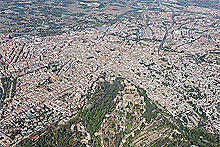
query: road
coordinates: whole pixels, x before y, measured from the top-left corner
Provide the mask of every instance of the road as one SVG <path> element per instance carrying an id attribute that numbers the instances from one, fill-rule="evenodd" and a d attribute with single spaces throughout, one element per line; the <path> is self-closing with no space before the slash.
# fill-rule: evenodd
<path id="1" fill-rule="evenodd" d="M 158 54 L 161 55 L 159 53 L 161 49 L 162 49 L 168 35 L 168 31 L 171 30 L 175 23 L 175 18 L 174 20 L 175 14 L 175 13 L 173 9 L 169 6 L 165 4 L 164 5 L 161 1 L 160 4 L 170 9 L 172 13 L 171 20 L 172 18 L 172 23 L 170 27 L 169 28 L 168 30 L 166 23 L 165 25 L 164 21 L 163 24 L 165 29 L 165 33 L 163 37 L 162 41 L 158 48 Z"/>
<path id="2" fill-rule="evenodd" d="M 115 18 L 106 22 L 105 22 L 100 25 L 96 26 L 97 27 L 101 27 L 101 26 L 109 24 L 117 20 L 123 16 L 130 13 L 141 10 L 143 9 L 137 8 L 137 9 L 129 10 L 119 15 Z"/>

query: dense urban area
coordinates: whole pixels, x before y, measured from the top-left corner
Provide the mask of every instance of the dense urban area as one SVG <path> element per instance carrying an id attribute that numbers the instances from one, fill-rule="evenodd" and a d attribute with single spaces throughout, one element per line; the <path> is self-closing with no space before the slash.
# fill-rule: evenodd
<path id="1" fill-rule="evenodd" d="M 0 146 L 79 146 L 96 147 L 100 146 L 109 147 L 152 146 L 185 146 L 196 147 L 207 146 L 220 147 L 220 2 L 216 0 L 95 0 L 31 0 L 27 1 L 17 0 L 0 1 L 0 125 Z"/>

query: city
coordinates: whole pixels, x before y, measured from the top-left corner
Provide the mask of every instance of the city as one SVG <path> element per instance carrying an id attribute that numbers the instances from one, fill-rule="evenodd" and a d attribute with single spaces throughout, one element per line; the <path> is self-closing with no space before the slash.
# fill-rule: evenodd
<path id="1" fill-rule="evenodd" d="M 46 126 L 64 125 L 77 116 L 80 111 L 90 107 L 87 95 L 98 79 L 112 83 L 119 77 L 126 80 L 122 82 L 125 87 L 116 97 L 112 97 L 113 101 L 117 102 L 115 110 L 105 116 L 101 125 L 102 131 L 91 134 L 86 124 L 78 123 L 70 128 L 77 128 L 88 137 L 81 142 L 88 145 L 91 138 L 95 138 L 100 135 L 101 146 L 108 146 L 109 139 L 104 139 L 108 132 L 108 128 L 114 121 L 114 117 L 120 113 L 124 115 L 115 130 L 121 131 L 128 130 L 126 114 L 134 111 L 134 120 L 141 123 L 135 124 L 141 128 L 161 123 L 161 119 L 154 122 L 146 121 L 147 117 L 139 120 L 141 113 L 147 111 L 144 97 L 137 93 L 137 87 L 145 90 L 150 102 L 156 109 L 157 114 L 164 115 L 162 111 L 167 113 L 168 120 L 175 120 L 185 127 L 191 129 L 202 128 L 209 133 L 217 135 L 219 140 L 220 126 L 220 83 L 219 79 L 220 73 L 220 32 L 219 19 L 220 13 L 219 9 L 199 7 L 191 5 L 183 7 L 174 0 L 169 1 L 157 1 L 153 3 L 136 2 L 137 7 L 133 10 L 129 10 L 116 18 L 94 27 L 88 27 L 81 30 L 73 30 L 54 35 L 41 37 L 30 35 L 25 35 L 13 37 L 3 33 L 0 37 L 0 69 L 1 73 L 0 94 L 1 101 L 0 108 L 0 137 L 3 136 L 0 142 L 1 146 L 17 145 L 27 138 L 31 138 L 33 142 L 40 137 L 36 132 L 46 130 Z M 118 146 L 124 146 L 128 140 L 137 146 L 143 146 L 141 138 L 133 139 L 129 138 L 134 132 L 127 131 L 127 135 L 119 142 Z M 172 130 L 169 126 L 158 131 L 167 136 L 180 133 L 177 129 Z M 153 141 L 159 138 L 160 134 L 152 136 Z M 118 140 L 114 130 L 112 140 Z M 148 139 L 145 143 L 150 146 L 152 142 Z M 99 3 L 92 3 L 91 6 L 98 7 Z M 216 143 L 211 144 L 217 147 L 220 143 Z M 82 1 L 81 5 L 89 5 Z M 99 78 L 104 74 L 106 78 Z M 129 110 L 130 105 L 135 107 Z M 125 109 L 120 112 L 121 107 Z"/>

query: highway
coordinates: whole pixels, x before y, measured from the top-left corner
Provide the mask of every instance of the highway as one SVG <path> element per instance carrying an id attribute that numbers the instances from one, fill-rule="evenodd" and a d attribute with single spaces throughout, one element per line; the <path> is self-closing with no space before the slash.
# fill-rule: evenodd
<path id="1" fill-rule="evenodd" d="M 117 20 L 123 16 L 130 13 L 141 10 L 143 9 L 138 8 L 137 9 L 129 10 L 119 15 L 115 18 L 106 22 L 105 22 L 100 25 L 96 26 L 97 27 L 98 27 L 109 24 Z"/>
<path id="2" fill-rule="evenodd" d="M 171 20 L 172 18 L 172 23 L 170 27 L 169 26 L 169 30 L 167 27 L 165 23 L 163 22 L 164 27 L 165 29 L 165 33 L 161 43 L 158 48 L 158 54 L 161 55 L 159 53 L 161 49 L 162 49 L 168 35 L 168 31 L 171 30 L 175 23 L 175 18 L 174 20 L 175 14 L 175 13 L 173 9 L 169 6 L 165 4 L 164 5 L 161 1 L 160 4 L 161 5 L 162 5 L 170 9 L 172 13 Z"/>

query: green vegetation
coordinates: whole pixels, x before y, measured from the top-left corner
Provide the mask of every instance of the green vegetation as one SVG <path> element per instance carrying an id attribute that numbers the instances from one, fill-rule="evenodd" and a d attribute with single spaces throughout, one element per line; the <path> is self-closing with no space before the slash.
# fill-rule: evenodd
<path id="1" fill-rule="evenodd" d="M 155 104 L 150 102 L 149 98 L 147 97 L 146 92 L 144 89 L 138 87 L 137 90 L 138 88 L 138 92 L 140 96 L 144 96 L 145 107 L 146 111 L 141 115 L 146 119 L 146 121 L 149 123 L 151 119 L 155 119 L 157 115 L 158 111 L 157 109 L 158 109 Z"/>
<path id="2" fill-rule="evenodd" d="M 105 115 L 111 113 L 114 109 L 116 105 L 112 100 L 114 99 L 120 90 L 122 90 L 123 86 L 123 84 L 122 86 L 119 79 L 115 80 L 113 84 L 111 84 L 108 82 L 104 82 L 98 83 L 98 84 L 94 93 L 89 93 L 87 96 L 90 107 L 79 114 L 85 123 L 84 123 L 87 130 L 91 135 L 93 139 L 92 140 L 92 144 L 93 146 L 97 146 L 101 145 L 101 143 L 98 139 L 98 138 L 94 136 L 94 133 L 98 131 L 99 131 L 102 122 L 105 117 Z"/>
<path id="3" fill-rule="evenodd" d="M 73 129 L 75 130 L 71 131 L 71 125 L 74 124 L 80 120 L 74 119 L 68 122 L 68 123 L 57 128 L 55 127 L 50 127 L 45 130 L 37 132 L 28 138 L 24 140 L 21 142 L 20 143 L 21 146 L 25 146 L 30 147 L 30 146 L 34 147 L 47 146 L 55 146 L 59 147 L 70 146 L 84 146 L 78 140 L 82 139 L 83 138 L 85 134 L 84 134 L 81 132 L 77 131 L 77 129 Z M 41 137 L 38 137 L 40 138 L 36 140 L 36 143 L 32 138 L 37 135 Z M 45 133 L 44 135 L 40 136 L 43 132 L 44 133 Z M 76 141 L 73 141 L 75 137 L 76 139 L 77 137 Z"/>
<path id="4" fill-rule="evenodd" d="M 60 126 L 55 125 L 50 127 L 45 130 L 34 133 L 30 138 L 26 139 L 19 143 L 22 146 L 58 146 L 60 147 L 65 146 L 86 146 L 79 141 L 83 139 L 84 139 L 86 135 L 85 133 L 79 132 L 74 126 L 74 130 L 71 131 L 71 126 L 76 123 L 83 122 L 83 126 L 84 124 L 86 128 L 86 131 L 90 133 L 92 139 L 90 140 L 90 144 L 95 147 L 96 146 L 100 146 L 101 144 L 101 140 L 100 136 L 96 136 L 93 134 L 99 130 L 102 122 L 105 117 L 105 115 L 112 112 L 116 106 L 113 100 L 118 93 L 119 91 L 123 89 L 123 85 L 120 83 L 120 79 L 116 79 L 111 85 L 109 82 L 99 82 L 96 87 L 94 91 L 95 92 L 89 92 L 87 96 L 87 100 L 90 105 L 91 106 L 85 109 L 80 109 L 78 115 L 67 123 L 67 124 Z M 32 140 L 32 138 L 37 135 L 40 136 L 36 141 Z M 117 140 L 117 144 L 119 144 L 121 139 L 122 138 L 118 138 Z M 64 97 L 68 95 L 63 95 Z"/>
<path id="5" fill-rule="evenodd" d="M 130 135 L 126 140 L 126 142 L 123 146 L 125 147 L 132 146 L 137 144 L 142 145 L 146 144 L 150 146 L 189 146 L 193 145 L 202 146 L 210 146 L 217 147 L 220 143 L 220 136 L 211 134 L 203 130 L 203 128 L 189 129 L 183 126 L 180 120 L 176 120 L 160 109 L 155 105 L 159 104 L 152 103 L 147 96 L 145 90 L 141 88 L 137 87 L 137 90 L 140 96 L 144 96 L 145 105 L 146 111 L 142 115 L 145 119 L 147 123 L 140 123 L 141 119 L 134 117 L 134 111 L 137 111 L 139 106 L 131 104 L 127 107 L 133 111 L 125 115 L 126 121 L 126 128 L 123 132 L 118 130 L 118 125 L 116 121 L 117 120 L 109 121 L 109 125 L 110 129 L 117 133 L 113 142 L 116 147 L 118 147 L 125 135 L 131 133 L 131 129 L 137 128 L 134 133 L 134 136 Z M 86 130 L 91 136 L 91 140 L 89 140 L 89 144 L 94 147 L 101 146 L 101 139 L 99 135 L 95 137 L 95 132 L 99 132 L 102 123 L 105 118 L 106 114 L 110 114 L 115 108 L 116 104 L 113 100 L 119 92 L 124 88 L 120 81 L 122 80 L 118 78 L 111 84 L 105 81 L 103 82 L 97 82 L 97 85 L 92 84 L 90 90 L 86 96 L 86 100 L 88 104 L 86 107 L 80 109 L 77 115 L 66 124 L 59 126 L 55 125 L 50 127 L 45 130 L 40 131 L 33 134 L 27 139 L 23 140 L 20 144 L 22 146 L 60 146 L 58 147 L 67 146 L 86 146 L 80 141 L 87 136 L 87 134 L 78 130 L 76 126 L 70 127 L 74 125 L 79 123 L 84 126 Z M 165 137 L 153 138 L 153 142 L 149 142 L 148 138 L 152 132 L 155 136 L 163 130 L 167 130 L 162 133 Z M 36 135 L 41 136 L 36 140 L 31 139 Z M 105 142 L 109 142 L 109 137 L 103 138 Z M 118 115 L 123 115 L 122 111 L 118 109 Z M 119 117 L 118 121 L 122 121 L 121 117 Z M 172 133 L 175 129 L 177 132 Z M 65 94 L 64 97 L 69 95 Z M 17 135 L 17 132 L 13 133 Z M 102 76 L 105 78 L 105 75 Z"/>
<path id="6" fill-rule="evenodd" d="M 152 146 L 189 146 L 193 145 L 200 146 L 207 146 L 218 147 L 220 143 L 220 136 L 218 135 L 211 134 L 207 132 L 200 128 L 194 129 L 192 129 L 192 130 L 185 127 L 183 127 L 179 122 L 180 128 L 180 130 L 181 134 L 176 133 L 172 135 L 173 139 L 165 138 L 158 139 L 155 143 L 152 144 Z"/>

